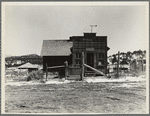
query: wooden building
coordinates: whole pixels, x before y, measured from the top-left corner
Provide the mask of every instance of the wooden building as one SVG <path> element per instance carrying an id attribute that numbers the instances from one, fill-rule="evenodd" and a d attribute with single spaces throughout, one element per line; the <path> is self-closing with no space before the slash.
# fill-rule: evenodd
<path id="1" fill-rule="evenodd" d="M 42 50 L 41 52 L 41 56 L 43 56 L 43 71 L 46 71 L 46 64 L 48 68 L 49 67 L 56 66 L 64 65 L 64 62 L 67 61 L 68 61 L 69 65 L 72 64 L 72 52 L 71 54 L 72 41 L 66 40 L 43 40 Z"/>
<path id="2" fill-rule="evenodd" d="M 96 33 L 84 33 L 84 36 L 73 36 L 68 40 L 44 40 L 43 43 L 41 54 L 43 57 L 43 70 L 45 71 L 46 64 L 49 66 L 56 66 L 63 65 L 65 61 L 68 61 L 69 66 L 75 67 L 77 68 L 81 68 L 82 52 L 84 52 L 84 63 L 92 67 L 101 71 L 106 74 L 107 72 L 107 52 L 109 49 L 107 46 L 107 36 L 96 36 Z M 92 69 L 87 68 L 86 67 L 84 73 L 96 73 L 91 70 Z"/>
<path id="3" fill-rule="evenodd" d="M 86 64 L 99 70 L 106 74 L 107 72 L 107 52 L 109 49 L 107 46 L 107 36 L 96 36 L 96 33 L 84 33 L 84 36 L 76 36 L 70 37 L 70 40 L 73 41 L 73 51 L 72 49 L 73 53 L 72 52 L 73 56 L 73 59 L 72 57 L 73 62 L 73 66 L 80 66 L 81 62 L 81 53 L 84 52 L 85 59 L 84 60 L 85 64 Z M 85 68 L 85 72 L 94 72 L 91 69 L 87 68 Z"/>
<path id="4" fill-rule="evenodd" d="M 21 69 L 27 69 L 29 71 L 27 72 L 31 72 L 37 70 L 38 70 L 39 65 L 28 63 L 22 65 L 16 68 Z"/>

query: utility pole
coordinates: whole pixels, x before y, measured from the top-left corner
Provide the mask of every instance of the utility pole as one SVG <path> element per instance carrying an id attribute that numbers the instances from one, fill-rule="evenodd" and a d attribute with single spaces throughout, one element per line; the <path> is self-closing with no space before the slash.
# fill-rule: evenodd
<path id="1" fill-rule="evenodd" d="M 142 54 L 141 59 L 142 71 L 142 75 L 144 71 L 143 66 L 143 55 Z"/>
<path id="2" fill-rule="evenodd" d="M 92 29 L 93 27 L 97 27 L 97 25 L 90 25 L 91 27 L 91 32 L 92 34 Z"/>
<path id="3" fill-rule="evenodd" d="M 47 82 L 48 70 L 48 66 L 46 62 L 46 80 Z"/>
<path id="4" fill-rule="evenodd" d="M 81 64 L 82 62 L 81 67 L 81 80 L 83 80 L 84 74 L 84 52 L 82 52 L 82 60 Z"/>
<path id="5" fill-rule="evenodd" d="M 119 64 L 120 56 L 120 52 L 118 50 L 118 56 L 117 69 L 117 78 L 119 78 Z"/>

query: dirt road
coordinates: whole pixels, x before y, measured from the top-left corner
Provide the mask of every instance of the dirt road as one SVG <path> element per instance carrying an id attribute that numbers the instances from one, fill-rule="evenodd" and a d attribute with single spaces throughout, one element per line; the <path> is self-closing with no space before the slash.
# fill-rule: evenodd
<path id="1" fill-rule="evenodd" d="M 146 83 L 144 82 L 140 82 L 136 83 L 136 82 L 129 83 L 125 82 L 124 83 L 118 82 L 114 83 L 106 82 L 98 83 L 76 82 L 70 82 L 72 83 L 56 84 L 49 84 L 31 85 L 27 85 L 17 86 L 7 85 L 5 89 L 5 109 L 6 113 L 145 113 L 146 107 Z"/>

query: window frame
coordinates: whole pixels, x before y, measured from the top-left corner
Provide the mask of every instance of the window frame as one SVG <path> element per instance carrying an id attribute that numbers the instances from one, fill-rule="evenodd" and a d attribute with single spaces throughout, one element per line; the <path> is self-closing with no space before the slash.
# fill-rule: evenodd
<path id="1" fill-rule="evenodd" d="M 75 59 L 81 59 L 81 53 L 75 53 Z"/>
<path id="2" fill-rule="evenodd" d="M 98 59 L 104 59 L 105 57 L 105 53 L 98 53 Z"/>

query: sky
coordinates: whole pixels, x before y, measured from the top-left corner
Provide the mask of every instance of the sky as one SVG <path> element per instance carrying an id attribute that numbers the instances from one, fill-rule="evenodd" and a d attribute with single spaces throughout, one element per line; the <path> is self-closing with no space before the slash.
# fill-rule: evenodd
<path id="1" fill-rule="evenodd" d="M 4 28 L 2 41 L 5 41 L 5 55 L 15 56 L 31 54 L 36 54 L 41 55 L 42 44 L 43 40 L 68 39 L 72 36 L 83 36 L 83 33 L 87 32 L 91 32 L 91 28 L 90 25 L 97 25 L 97 27 L 93 27 L 93 33 L 96 33 L 97 36 L 107 36 L 108 47 L 110 48 L 108 55 L 116 54 L 118 51 L 123 52 L 131 51 L 132 52 L 139 49 L 144 50 L 148 48 L 145 46 L 149 44 L 148 39 L 149 29 L 148 25 L 149 21 L 148 2 L 145 4 L 131 5 L 127 5 L 123 4 L 112 5 L 105 3 L 104 5 L 99 2 L 99 4 L 94 4 L 88 5 L 84 3 L 79 5 L 73 5 L 75 4 L 68 5 L 60 4 L 56 5 L 52 4 L 38 4 L 38 5 L 34 2 L 32 5 L 28 4 L 17 4 L 17 5 L 9 3 L 2 6 L 3 10 L 2 11 L 2 24 Z"/>

